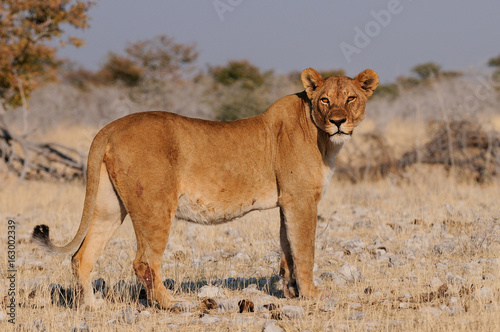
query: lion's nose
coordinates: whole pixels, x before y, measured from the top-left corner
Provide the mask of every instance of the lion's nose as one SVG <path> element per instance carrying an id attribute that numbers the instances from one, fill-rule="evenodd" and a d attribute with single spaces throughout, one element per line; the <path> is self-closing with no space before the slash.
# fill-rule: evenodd
<path id="1" fill-rule="evenodd" d="M 338 120 L 329 119 L 330 123 L 335 124 L 340 130 L 341 123 L 342 125 L 345 121 L 346 123 L 346 118 Z"/>

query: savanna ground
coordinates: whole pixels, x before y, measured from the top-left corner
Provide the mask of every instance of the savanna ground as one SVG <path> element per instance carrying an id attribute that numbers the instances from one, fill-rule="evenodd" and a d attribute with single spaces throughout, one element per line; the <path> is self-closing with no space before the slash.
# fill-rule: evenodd
<path id="1" fill-rule="evenodd" d="M 500 185 L 498 176 L 487 176 L 479 181 L 473 170 L 462 171 L 455 165 L 447 166 L 416 163 L 396 172 L 355 181 L 340 170 L 319 206 L 316 246 L 315 283 L 332 290 L 331 298 L 320 301 L 283 298 L 279 276 L 279 215 L 277 209 L 252 213 L 234 222 L 217 226 L 203 226 L 174 221 L 162 266 L 163 278 L 175 294 L 190 301 L 174 310 L 166 312 L 147 302 L 138 288 L 131 264 L 135 254 L 135 235 L 128 217 L 109 243 L 94 269 L 93 279 L 103 278 L 96 285 L 96 296 L 106 299 L 102 309 L 94 312 L 72 307 L 70 257 L 49 256 L 35 247 L 30 238 L 33 226 L 43 223 L 51 226 L 51 237 L 57 245 L 67 243 L 75 234 L 79 224 L 84 196 L 84 185 L 78 182 L 26 181 L 19 183 L 15 177 L 0 172 L 0 217 L 3 227 L 0 247 L 7 248 L 7 220 L 16 221 L 16 241 L 17 295 L 16 327 L 21 330 L 73 331 L 162 330 L 187 331 L 257 331 L 263 330 L 310 331 L 364 330 L 383 331 L 500 331 Z M 404 154 L 431 141 L 430 124 L 435 119 L 452 121 L 455 110 L 461 110 L 459 83 L 402 96 L 397 101 L 375 100 L 368 105 L 367 117 L 339 157 L 343 167 L 360 167 L 353 162 L 377 164 L 381 159 L 399 160 Z M 46 125 L 51 130 L 41 130 L 33 135 L 50 141 L 59 141 L 86 151 L 100 124 L 89 125 L 84 119 L 63 125 Z M 102 117 L 101 123 L 128 112 L 131 104 L 121 97 L 118 90 L 94 91 L 89 103 L 73 107 L 75 114 L 83 107 L 114 110 Z M 491 92 L 491 98 L 479 104 L 480 111 L 459 116 L 468 121 L 479 121 L 488 132 L 500 130 L 497 97 Z M 0 251 L 1 271 L 0 293 L 6 296 L 9 286 L 7 275 L 7 250 Z M 82 95 L 72 96 L 65 87 L 55 86 L 61 93 L 53 94 L 52 110 Z M 370 153 L 372 144 L 364 139 L 374 132 L 384 139 L 384 153 Z M 0 323 L 0 330 L 14 329 L 5 316 Z M 38 101 L 42 105 L 48 102 L 41 91 Z M 7 299 L 2 296 L 4 313 Z M 178 94 L 186 96 L 183 87 Z"/>

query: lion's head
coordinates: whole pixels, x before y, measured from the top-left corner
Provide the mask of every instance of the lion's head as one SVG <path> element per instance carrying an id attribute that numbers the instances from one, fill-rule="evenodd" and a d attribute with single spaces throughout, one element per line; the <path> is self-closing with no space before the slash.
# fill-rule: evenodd
<path id="1" fill-rule="evenodd" d="M 312 68 L 308 68 L 302 72 L 301 77 L 302 82 L 312 107 L 312 119 L 317 127 L 327 133 L 331 141 L 337 143 L 342 143 L 346 141 L 351 137 L 353 130 L 363 119 L 365 115 L 365 108 L 367 100 L 373 93 L 379 83 L 378 74 L 369 68 L 359 74 L 353 79 L 343 76 L 334 76 L 323 79 L 319 73 Z"/>

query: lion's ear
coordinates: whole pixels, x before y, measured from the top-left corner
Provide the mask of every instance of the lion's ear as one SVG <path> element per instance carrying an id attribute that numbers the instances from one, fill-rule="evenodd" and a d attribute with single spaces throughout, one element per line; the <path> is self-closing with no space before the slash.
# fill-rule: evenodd
<path id="1" fill-rule="evenodd" d="M 315 90 L 323 84 L 323 80 L 320 74 L 315 70 L 311 68 L 307 68 L 302 72 L 301 76 L 301 80 L 306 92 L 308 97 L 311 101 L 312 95 Z"/>
<path id="2" fill-rule="evenodd" d="M 366 69 L 355 77 L 354 81 L 358 84 L 359 88 L 362 89 L 365 94 L 367 98 L 371 96 L 376 88 L 378 87 L 379 81 L 378 74 L 374 71 L 370 69 Z"/>

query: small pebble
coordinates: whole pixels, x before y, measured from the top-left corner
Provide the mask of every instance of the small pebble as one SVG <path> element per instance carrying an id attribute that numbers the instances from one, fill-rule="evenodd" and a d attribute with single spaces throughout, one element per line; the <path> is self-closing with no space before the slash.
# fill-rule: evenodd
<path id="1" fill-rule="evenodd" d="M 355 312 L 351 312 L 348 317 L 349 320 L 361 320 L 363 319 L 365 315 L 364 312 L 360 311 L 353 311 Z"/>
<path id="2" fill-rule="evenodd" d="M 132 307 L 127 307 L 125 308 L 120 310 L 115 313 L 114 318 L 115 318 L 120 322 L 122 322 L 130 325 L 136 323 L 139 319 L 139 311 L 136 309 Z"/>

